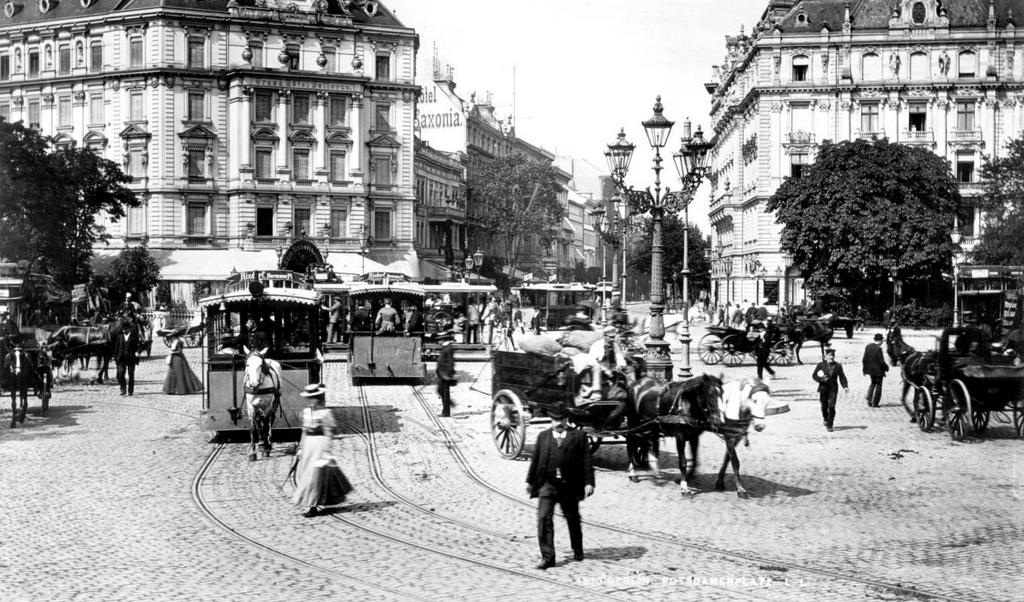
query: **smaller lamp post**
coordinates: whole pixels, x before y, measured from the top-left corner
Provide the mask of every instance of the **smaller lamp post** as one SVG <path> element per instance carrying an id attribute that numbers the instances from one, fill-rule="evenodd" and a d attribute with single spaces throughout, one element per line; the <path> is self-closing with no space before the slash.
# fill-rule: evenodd
<path id="1" fill-rule="evenodd" d="M 599 208 L 590 212 L 593 227 L 600 240 L 600 252 L 602 264 L 601 269 L 602 291 L 601 299 L 602 301 L 602 311 L 605 305 L 605 292 L 607 273 L 606 266 L 607 268 L 606 248 L 603 236 L 604 230 L 604 222 L 606 215 L 605 209 Z"/>
<path id="2" fill-rule="evenodd" d="M 473 255 L 474 263 L 478 279 L 479 279 L 484 257 L 484 255 L 478 248 Z"/>
<path id="3" fill-rule="evenodd" d="M 954 293 L 953 316 L 953 327 L 960 327 L 959 295 L 958 286 L 958 252 L 962 237 L 960 230 L 957 216 L 955 216 L 953 229 L 950 235 L 950 240 L 956 248 L 953 250 L 952 263 L 952 270 Z"/>
<path id="4" fill-rule="evenodd" d="M 781 268 L 777 267 L 774 271 L 774 277 L 776 281 L 776 305 L 780 307 L 782 306 L 782 299 L 781 290 L 782 286 L 781 279 L 782 281 L 783 272 Z"/>
<path id="5" fill-rule="evenodd" d="M 282 268 L 283 251 L 283 247 L 279 245 L 276 249 L 276 253 L 278 260 L 278 269 Z"/>
<path id="6" fill-rule="evenodd" d="M 890 268 L 890 277 L 889 279 L 892 284 L 892 303 L 891 318 L 895 316 L 895 310 L 897 302 L 897 281 L 896 277 L 898 273 L 898 269 L 895 266 Z"/>
<path id="7" fill-rule="evenodd" d="M 369 239 L 366 234 L 366 226 L 364 224 L 360 226 L 360 237 L 359 241 L 361 260 L 361 276 L 365 275 L 365 257 L 369 244 Z"/>

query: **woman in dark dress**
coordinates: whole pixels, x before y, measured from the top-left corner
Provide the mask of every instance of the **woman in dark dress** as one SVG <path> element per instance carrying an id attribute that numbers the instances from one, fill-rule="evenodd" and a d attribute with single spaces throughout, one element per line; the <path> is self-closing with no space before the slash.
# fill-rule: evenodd
<path id="1" fill-rule="evenodd" d="M 163 387 L 163 393 L 173 395 L 184 395 L 202 392 L 202 382 L 192 371 L 183 353 L 184 345 L 180 338 L 175 338 L 171 344 L 170 353 L 167 360 L 168 370 Z"/>

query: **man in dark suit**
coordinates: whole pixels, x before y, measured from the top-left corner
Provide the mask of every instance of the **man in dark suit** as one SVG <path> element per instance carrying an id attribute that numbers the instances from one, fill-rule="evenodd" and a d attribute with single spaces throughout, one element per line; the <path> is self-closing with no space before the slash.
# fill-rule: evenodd
<path id="1" fill-rule="evenodd" d="M 132 396 L 134 392 L 134 384 L 135 366 L 137 362 L 137 355 L 139 344 L 138 332 L 132 319 L 128 317 L 120 333 L 113 335 L 112 345 L 113 349 L 113 357 L 117 366 L 116 376 L 120 387 L 120 395 Z"/>
<path id="2" fill-rule="evenodd" d="M 542 560 L 535 568 L 544 570 L 555 565 L 554 531 L 553 516 L 555 504 L 559 505 L 566 520 L 575 560 L 582 561 L 584 556 L 579 502 L 594 493 L 594 474 L 587 437 L 582 431 L 568 429 L 567 411 L 564 406 L 558 405 L 547 411 L 553 422 L 552 427 L 541 432 L 538 436 L 527 477 L 527 491 L 531 498 L 538 498 L 538 538 Z"/>
<path id="3" fill-rule="evenodd" d="M 370 316 L 369 307 L 369 302 L 365 302 L 356 308 L 351 317 L 352 322 L 351 327 L 352 332 L 364 335 L 369 334 L 373 329 L 373 324 Z"/>
<path id="4" fill-rule="evenodd" d="M 829 432 L 833 432 L 833 428 L 835 416 L 835 406 L 840 384 L 846 393 L 848 393 L 848 382 L 841 364 L 835 361 L 835 349 L 828 349 L 825 353 L 826 359 L 816 365 L 812 377 L 818 384 L 819 398 L 824 424 Z"/>
<path id="5" fill-rule="evenodd" d="M 883 380 L 888 370 L 881 344 L 884 338 L 882 334 L 875 334 L 873 342 L 866 345 L 862 361 L 863 367 L 863 374 L 869 376 L 871 381 L 866 398 L 869 407 L 878 407 L 880 402 Z"/>
<path id="6" fill-rule="evenodd" d="M 437 341 L 441 344 L 436 367 L 436 373 L 438 380 L 438 392 L 442 402 L 442 417 L 450 417 L 452 403 L 450 389 L 457 381 L 453 349 L 453 335 L 447 331 L 437 334 Z"/>

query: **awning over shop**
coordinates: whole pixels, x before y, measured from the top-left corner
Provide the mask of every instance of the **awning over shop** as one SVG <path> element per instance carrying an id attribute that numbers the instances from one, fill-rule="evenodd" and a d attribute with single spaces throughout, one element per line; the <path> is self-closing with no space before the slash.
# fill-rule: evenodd
<path id="1" fill-rule="evenodd" d="M 420 259 L 420 273 L 423 279 L 432 279 L 441 282 L 448 280 L 450 276 L 449 269 L 447 266 L 431 261 L 424 259 Z"/>
<path id="2" fill-rule="evenodd" d="M 185 249 L 167 250 L 155 249 L 150 251 L 161 270 L 161 279 L 169 281 L 200 281 L 205 280 L 216 281 L 226 279 L 233 270 L 237 272 L 276 269 L 278 264 L 278 258 L 275 250 L 246 251 L 241 249 Z M 96 252 L 92 263 L 95 271 L 100 272 L 108 270 L 121 250 L 102 250 Z"/>
<path id="3" fill-rule="evenodd" d="M 338 277 L 343 277 L 347 275 L 357 277 L 369 272 L 380 272 L 389 271 L 384 264 L 374 260 L 367 256 L 353 253 L 331 253 L 326 257 L 326 262 L 332 266 L 335 273 Z"/>

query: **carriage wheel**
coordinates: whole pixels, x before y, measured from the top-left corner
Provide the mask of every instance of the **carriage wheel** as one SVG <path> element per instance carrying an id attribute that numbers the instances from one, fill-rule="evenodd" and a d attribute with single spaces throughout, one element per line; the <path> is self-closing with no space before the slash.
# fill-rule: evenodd
<path id="1" fill-rule="evenodd" d="M 971 424 L 973 433 L 981 434 L 986 431 L 990 420 L 990 412 L 988 411 L 973 409 L 971 415 Z"/>
<path id="2" fill-rule="evenodd" d="M 956 441 L 963 441 L 967 434 L 969 427 L 966 416 L 962 411 L 955 409 L 950 412 L 948 419 L 948 426 L 951 438 Z"/>
<path id="3" fill-rule="evenodd" d="M 723 363 L 728 366 L 736 366 L 742 364 L 745 353 L 740 351 L 742 343 L 739 337 L 733 333 L 725 337 L 722 341 L 723 359 Z"/>
<path id="4" fill-rule="evenodd" d="M 520 399 L 513 393 L 505 389 L 495 394 L 492 404 L 491 417 L 491 425 L 492 439 L 500 455 L 506 459 L 515 459 L 521 454 L 525 446 L 526 428 L 526 421 Z"/>
<path id="5" fill-rule="evenodd" d="M 787 341 L 780 340 L 773 345 L 770 351 L 769 358 L 769 362 L 776 365 L 791 365 L 794 360 L 794 354 L 792 348 Z"/>
<path id="6" fill-rule="evenodd" d="M 950 400 L 951 406 L 947 410 L 947 415 L 952 414 L 959 414 L 963 421 L 962 428 L 968 433 L 967 429 L 976 424 L 975 412 L 972 407 L 971 398 L 970 394 L 965 385 L 960 379 L 953 379 L 949 386 Z M 954 420 L 955 416 L 949 419 L 949 425 L 951 432 L 954 427 Z M 971 423 L 966 422 L 969 415 L 971 419 Z M 954 434 L 954 439 L 961 440 L 962 436 L 958 439 Z M 987 415 L 984 420 L 987 427 Z"/>
<path id="7" fill-rule="evenodd" d="M 936 414 L 936 410 L 931 392 L 926 387 L 916 387 L 914 404 L 917 415 L 917 422 L 921 431 L 925 432 L 929 432 L 934 426 Z"/>
<path id="8" fill-rule="evenodd" d="M 1013 408 L 1013 424 L 1016 432 L 1019 437 L 1024 437 L 1024 399 L 1020 399 L 1015 404 Z"/>
<path id="9" fill-rule="evenodd" d="M 737 366 L 742 364 L 744 359 L 744 353 L 739 352 L 735 350 L 731 350 L 726 352 L 723 359 L 723 363 L 728 366 Z"/>
<path id="10" fill-rule="evenodd" d="M 722 339 L 718 336 L 714 334 L 706 334 L 700 340 L 698 344 L 698 355 L 702 362 L 707 365 L 715 365 L 722 361 L 724 354 L 722 348 Z"/>

